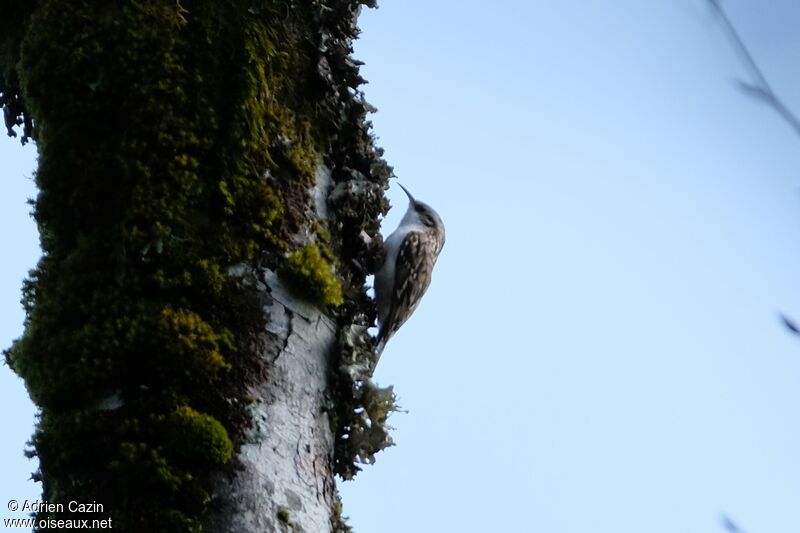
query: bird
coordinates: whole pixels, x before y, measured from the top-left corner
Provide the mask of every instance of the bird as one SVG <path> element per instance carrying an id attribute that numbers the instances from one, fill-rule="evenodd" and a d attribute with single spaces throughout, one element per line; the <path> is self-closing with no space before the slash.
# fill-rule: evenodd
<path id="1" fill-rule="evenodd" d="M 376 341 L 376 363 L 388 341 L 406 321 L 415 310 L 430 284 L 432 271 L 445 242 L 445 227 L 441 218 L 431 206 L 415 199 L 407 189 L 398 183 L 409 199 L 409 205 L 398 227 L 384 242 L 385 259 L 375 275 L 375 296 L 378 314 L 379 329 Z"/>

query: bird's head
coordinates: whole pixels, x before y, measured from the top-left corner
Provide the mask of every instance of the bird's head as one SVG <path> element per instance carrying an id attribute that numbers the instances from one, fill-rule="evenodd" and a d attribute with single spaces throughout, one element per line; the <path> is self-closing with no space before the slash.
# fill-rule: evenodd
<path id="1" fill-rule="evenodd" d="M 409 198 L 409 206 L 401 223 L 416 224 L 423 226 L 432 233 L 435 234 L 438 242 L 437 253 L 441 250 L 445 242 L 445 227 L 441 218 L 435 210 L 426 203 L 416 200 L 406 188 L 398 183 L 401 188 Z"/>

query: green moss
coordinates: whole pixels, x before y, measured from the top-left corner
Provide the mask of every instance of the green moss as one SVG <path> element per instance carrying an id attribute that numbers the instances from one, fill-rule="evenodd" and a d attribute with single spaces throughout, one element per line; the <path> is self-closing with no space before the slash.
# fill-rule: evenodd
<path id="1" fill-rule="evenodd" d="M 192 464 L 202 464 L 209 463 L 224 464 L 232 458 L 233 445 L 224 427 L 213 417 L 196 411 L 188 406 L 179 406 L 170 416 L 168 423 L 168 432 L 167 444 L 170 449 L 181 449 L 181 461 L 188 461 Z"/>
<path id="2" fill-rule="evenodd" d="M 230 351 L 234 349 L 232 334 L 228 331 L 216 332 L 212 326 L 200 318 L 197 314 L 185 309 L 174 310 L 168 307 L 163 310 L 159 322 L 159 331 L 164 340 L 164 350 L 172 355 L 171 361 L 175 366 L 175 371 L 182 369 L 191 369 L 192 374 L 210 381 L 217 377 L 221 371 L 230 369 L 230 365 L 225 360 L 221 353 L 222 348 Z"/>
<path id="3" fill-rule="evenodd" d="M 333 307 L 341 305 L 344 301 L 340 282 L 332 270 L 330 252 L 315 243 L 311 243 L 289 254 L 284 265 L 279 272 L 282 277 L 299 293 L 314 301 Z"/>
<path id="4" fill-rule="evenodd" d="M 279 505 L 276 515 L 279 521 L 285 524 L 290 524 L 290 512 L 288 508 Z"/>

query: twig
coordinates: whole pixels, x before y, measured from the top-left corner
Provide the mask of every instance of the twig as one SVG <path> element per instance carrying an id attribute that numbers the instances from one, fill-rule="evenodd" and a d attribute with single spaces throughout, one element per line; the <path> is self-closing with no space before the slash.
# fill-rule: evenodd
<path id="1" fill-rule="evenodd" d="M 720 0 L 707 0 L 708 4 L 720 19 L 738 55 L 751 75 L 753 83 L 738 81 L 738 87 L 745 94 L 753 98 L 763 101 L 771 107 L 794 129 L 796 134 L 800 135 L 800 120 L 783 102 L 775 93 L 722 6 Z"/>

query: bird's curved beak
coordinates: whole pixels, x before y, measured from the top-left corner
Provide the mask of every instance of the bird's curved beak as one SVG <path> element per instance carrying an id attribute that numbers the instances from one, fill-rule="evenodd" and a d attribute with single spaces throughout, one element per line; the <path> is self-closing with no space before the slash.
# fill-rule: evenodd
<path id="1" fill-rule="evenodd" d="M 416 202 L 414 198 L 411 194 L 403 185 L 398 182 L 397 184 L 405 193 L 408 197 L 410 201 L 412 204 Z"/>

